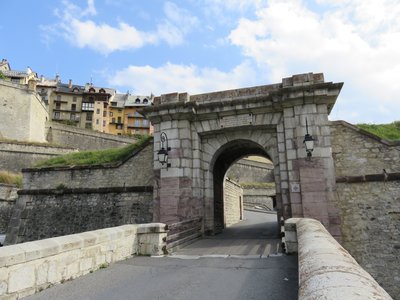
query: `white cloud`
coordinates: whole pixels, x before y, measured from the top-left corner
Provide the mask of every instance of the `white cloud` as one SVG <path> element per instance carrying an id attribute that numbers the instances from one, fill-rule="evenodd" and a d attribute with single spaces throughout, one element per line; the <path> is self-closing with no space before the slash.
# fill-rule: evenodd
<path id="1" fill-rule="evenodd" d="M 113 86 L 118 86 L 129 87 L 132 93 L 143 94 L 148 94 L 152 93 L 158 95 L 173 92 L 187 92 L 191 94 L 230 89 L 252 85 L 256 79 L 256 74 L 250 63 L 244 62 L 228 72 L 224 72 L 214 68 L 200 68 L 194 65 L 181 65 L 169 63 L 159 67 L 145 66 L 130 66 L 122 70 L 117 71 L 113 76 L 109 78 L 109 84 Z"/>
<path id="2" fill-rule="evenodd" d="M 304 1 L 298 0 L 269 0 L 268 5 L 257 11 L 254 19 L 242 18 L 236 28 L 230 32 L 229 38 L 232 44 L 241 48 L 244 55 L 256 61 L 260 66 L 264 66 L 273 82 L 279 81 L 282 77 L 296 73 L 313 72 L 324 72 L 328 80 L 345 81 L 345 90 L 349 85 L 353 90 L 357 89 L 359 97 L 364 99 L 352 100 L 364 105 L 376 106 L 378 111 L 378 101 L 396 104 L 400 112 L 400 102 L 398 98 L 400 91 L 400 85 L 396 83 L 400 69 L 400 5 L 398 1 L 388 0 L 379 2 L 358 0 L 318 0 L 326 6 L 323 14 L 319 14 L 307 7 Z"/>
<path id="3" fill-rule="evenodd" d="M 140 48 L 150 44 L 156 44 L 164 42 L 172 46 L 182 44 L 186 35 L 198 24 L 197 18 L 191 15 L 189 11 L 180 8 L 175 4 L 171 2 L 166 2 L 164 6 L 164 12 L 165 16 L 156 27 L 154 31 L 142 31 L 131 25 L 121 20 L 116 27 L 105 23 L 99 23 L 89 18 L 97 15 L 94 0 L 87 0 L 87 6 L 84 10 L 67 0 L 63 0 L 63 9 L 56 10 L 55 14 L 60 19 L 59 23 L 48 26 L 42 26 L 42 30 L 44 34 L 43 39 L 48 43 L 53 35 L 62 36 L 74 46 L 82 48 L 88 48 L 106 55 L 117 50 L 127 50 Z"/>

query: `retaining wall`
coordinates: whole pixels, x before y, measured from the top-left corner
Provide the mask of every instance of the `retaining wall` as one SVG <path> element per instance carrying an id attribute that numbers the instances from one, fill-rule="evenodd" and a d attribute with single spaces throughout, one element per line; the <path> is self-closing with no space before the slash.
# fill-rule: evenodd
<path id="1" fill-rule="evenodd" d="M 237 223 L 243 219 L 243 190 L 241 186 L 235 182 L 227 178 L 224 182 L 224 210 L 225 226 L 229 226 Z"/>
<path id="2" fill-rule="evenodd" d="M 86 274 L 115 262 L 128 258 L 135 254 L 144 255 L 162 255 L 165 244 L 163 240 L 167 234 L 165 225 L 160 223 L 153 224 L 127 225 L 42 240 L 4 247 L 0 248 L 0 298 L 17 299 L 30 295 L 57 284 Z"/>
<path id="3" fill-rule="evenodd" d="M 266 210 L 274 210 L 273 200 L 272 197 L 276 195 L 275 188 L 267 188 L 259 187 L 261 188 L 253 187 L 244 187 L 243 190 L 243 202 L 246 207 L 250 207 L 259 206 Z"/>
<path id="4" fill-rule="evenodd" d="M 152 168 L 153 152 L 152 142 L 150 141 L 140 149 L 135 150 L 125 161 L 114 164 L 90 166 L 79 166 L 71 167 L 23 169 L 23 188 L 20 192 L 7 232 L 6 243 L 7 245 L 40 239 L 131 223 L 144 223 L 153 221 L 153 172 Z"/>
<path id="5" fill-rule="evenodd" d="M 362 300 L 371 299 L 392 299 L 388 293 L 373 279 L 371 275 L 362 268 L 356 261 L 329 233 L 319 221 L 312 219 L 289 219 L 285 221 L 285 237 L 286 249 L 288 253 L 293 253 L 298 252 L 299 274 L 299 294 L 298 299 L 358 299 Z"/>
<path id="6" fill-rule="evenodd" d="M 54 122 L 46 122 L 47 140 L 49 142 L 83 150 L 98 150 L 122 147 L 135 142 L 135 138 L 124 137 L 95 131 L 62 124 Z"/>
<path id="7" fill-rule="evenodd" d="M 15 172 L 20 172 L 22 168 L 27 168 L 31 167 L 36 163 L 42 160 L 46 160 L 52 158 L 56 156 L 78 151 L 76 149 L 70 148 L 60 147 L 48 145 L 43 145 L 23 143 L 15 142 L 4 141 L 0 141 L 0 170 L 5 170 Z"/>
<path id="8" fill-rule="evenodd" d="M 12 210 L 15 204 L 17 196 L 17 192 L 18 188 L 12 185 L 2 184 L 0 182 L 0 234 L 4 234 L 6 232 L 8 224 L 10 220 L 12 212 Z"/>
<path id="9" fill-rule="evenodd" d="M 239 183 L 246 182 L 274 182 L 274 167 L 272 163 L 269 164 L 261 162 L 245 159 L 241 159 L 231 166 L 227 172 L 227 177 L 228 177 Z"/>

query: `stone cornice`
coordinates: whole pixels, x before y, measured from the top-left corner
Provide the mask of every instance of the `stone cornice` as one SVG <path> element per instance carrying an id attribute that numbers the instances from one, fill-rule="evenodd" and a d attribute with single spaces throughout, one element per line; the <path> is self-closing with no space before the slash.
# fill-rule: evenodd
<path id="1" fill-rule="evenodd" d="M 329 113 L 332 108 L 341 90 L 343 83 L 321 82 L 305 82 L 302 84 L 293 85 L 283 84 L 279 84 L 263 86 L 195 95 L 191 96 L 186 93 L 177 93 L 165 94 L 155 98 L 153 106 L 144 108 L 139 112 L 146 116 L 153 124 L 174 119 L 187 119 L 191 120 L 195 119 L 200 120 L 232 115 L 250 113 L 255 114 L 269 112 L 280 112 L 286 107 L 291 107 L 296 105 L 313 104 L 327 104 Z"/>

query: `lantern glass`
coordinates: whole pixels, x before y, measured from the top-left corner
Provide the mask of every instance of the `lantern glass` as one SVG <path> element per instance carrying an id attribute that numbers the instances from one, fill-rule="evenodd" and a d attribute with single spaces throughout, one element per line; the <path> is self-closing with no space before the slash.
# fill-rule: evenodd
<path id="1" fill-rule="evenodd" d="M 163 164 L 167 162 L 168 160 L 168 152 L 163 148 L 161 148 L 158 152 L 158 159 L 161 164 Z"/>

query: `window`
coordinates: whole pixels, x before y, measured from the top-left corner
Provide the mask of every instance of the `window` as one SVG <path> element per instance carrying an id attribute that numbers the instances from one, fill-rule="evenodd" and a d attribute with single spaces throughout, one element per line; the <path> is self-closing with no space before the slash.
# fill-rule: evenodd
<path id="1" fill-rule="evenodd" d="M 140 126 L 140 120 L 135 120 L 134 124 L 135 124 L 136 127 Z"/>
<path id="2" fill-rule="evenodd" d="M 140 99 L 138 97 L 135 101 L 136 104 L 139 104 L 140 103 Z"/>
<path id="3" fill-rule="evenodd" d="M 115 118 L 112 118 L 112 123 L 115 123 Z"/>
<path id="4" fill-rule="evenodd" d="M 145 126 L 149 126 L 149 121 L 145 119 L 145 120 L 142 121 L 144 127 Z"/>
<path id="5" fill-rule="evenodd" d="M 96 111 L 97 114 L 100 114 L 100 110 L 99 107 Z"/>
<path id="6" fill-rule="evenodd" d="M 71 104 L 71 109 L 72 111 L 76 111 L 76 104 Z"/>
<path id="7" fill-rule="evenodd" d="M 94 103 L 83 102 L 82 105 L 82 110 L 91 111 L 95 110 L 94 109 Z"/>
<path id="8" fill-rule="evenodd" d="M 107 116 L 107 112 L 105 111 L 103 111 L 103 117 L 106 117 Z"/>
<path id="9" fill-rule="evenodd" d="M 99 93 L 105 93 L 105 91 L 102 87 L 99 91 Z"/>
<path id="10" fill-rule="evenodd" d="M 118 109 L 118 113 L 119 111 L 121 114 L 122 110 L 123 109 Z"/>
<path id="11" fill-rule="evenodd" d="M 89 91 L 90 93 L 94 93 L 95 91 L 95 89 L 94 88 L 90 88 Z"/>
<path id="12" fill-rule="evenodd" d="M 76 114 L 75 113 L 71 113 L 70 118 L 70 120 L 75 121 L 76 119 Z"/>
<path id="13" fill-rule="evenodd" d="M 57 95 L 57 99 L 55 100 L 60 101 L 61 101 L 61 95 Z"/>
<path id="14" fill-rule="evenodd" d="M 118 117 L 118 123 L 122 123 L 121 117 Z"/>
<path id="15" fill-rule="evenodd" d="M 107 126 L 106 125 L 106 121 L 104 119 L 103 121 L 103 127 Z"/>
<path id="16" fill-rule="evenodd" d="M 113 116 L 113 112 L 110 112 L 109 115 L 111 118 Z"/>
<path id="17" fill-rule="evenodd" d="M 56 109 L 60 110 L 61 108 L 61 103 L 56 103 Z"/>
<path id="18" fill-rule="evenodd" d="M 77 97 L 75 95 L 73 98 L 73 102 L 77 102 Z"/>
<path id="19" fill-rule="evenodd" d="M 92 124 L 90 123 L 86 123 L 85 126 L 86 129 L 92 129 Z"/>
<path id="20" fill-rule="evenodd" d="M 148 104 L 148 100 L 146 99 L 144 99 L 143 102 L 143 104 Z"/>
<path id="21" fill-rule="evenodd" d="M 54 119 L 60 119 L 60 112 L 54 112 Z"/>
<path id="22" fill-rule="evenodd" d="M 86 113 L 86 120 L 88 121 L 92 121 L 92 113 Z"/>
<path id="23" fill-rule="evenodd" d="M 96 125 L 99 125 L 99 119 L 96 119 Z"/>
<path id="24" fill-rule="evenodd" d="M 122 124 L 118 124 L 117 126 L 116 124 L 116 129 L 122 129 L 123 127 L 123 125 Z"/>

